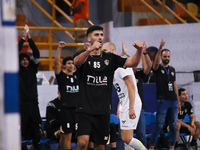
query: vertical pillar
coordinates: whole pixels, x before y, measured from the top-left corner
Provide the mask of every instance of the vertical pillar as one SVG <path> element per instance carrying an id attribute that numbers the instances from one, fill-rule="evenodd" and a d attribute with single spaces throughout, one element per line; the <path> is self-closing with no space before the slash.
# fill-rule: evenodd
<path id="1" fill-rule="evenodd" d="M 17 34 L 15 26 L 16 17 L 15 12 L 15 0 L 1 0 L 2 2 L 0 3 L 1 7 L 1 28 L 1 42 L 2 49 L 0 50 L 1 52 L 1 59 L 3 68 L 1 68 L 3 73 L 2 75 L 4 80 L 1 85 L 3 85 L 3 100 L 2 102 L 4 107 L 3 110 L 3 124 L 2 131 L 3 129 L 2 138 L 3 148 L 0 148 L 0 149 L 11 150 L 15 150 L 13 149 L 19 150 L 21 149 L 20 138 L 20 119 L 18 101 L 19 97 L 18 86 L 18 61 L 17 38 Z"/>

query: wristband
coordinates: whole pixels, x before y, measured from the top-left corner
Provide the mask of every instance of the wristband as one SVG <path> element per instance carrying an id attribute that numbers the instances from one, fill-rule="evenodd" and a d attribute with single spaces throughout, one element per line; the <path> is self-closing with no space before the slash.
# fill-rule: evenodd
<path id="1" fill-rule="evenodd" d="M 143 55 L 149 54 L 147 53 L 143 53 Z"/>
<path id="2" fill-rule="evenodd" d="M 181 104 L 179 101 L 178 104 Z"/>

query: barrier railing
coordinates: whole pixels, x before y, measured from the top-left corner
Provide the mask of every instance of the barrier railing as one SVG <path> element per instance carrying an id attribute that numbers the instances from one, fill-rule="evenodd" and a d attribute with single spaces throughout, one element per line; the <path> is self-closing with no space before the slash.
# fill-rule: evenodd
<path id="1" fill-rule="evenodd" d="M 49 70 L 52 71 L 53 69 L 53 63 L 54 59 L 52 55 L 52 47 L 54 46 L 58 46 L 58 43 L 52 42 L 53 38 L 52 40 L 52 32 L 55 31 L 62 31 L 60 30 L 67 31 L 85 31 L 88 29 L 86 28 L 66 28 L 50 27 L 29 27 L 30 30 L 47 30 L 48 32 L 48 43 L 36 42 L 34 43 L 38 46 L 49 46 L 48 52 L 49 50 L 49 56 L 46 58 L 41 58 L 40 61 L 43 62 L 49 62 Z M 66 46 L 76 47 L 79 46 L 84 46 L 84 43 L 67 43 Z M 24 30 L 24 26 L 17 26 L 17 29 L 20 30 Z M 28 43 L 26 42 L 25 41 L 24 46 L 28 46 Z"/>

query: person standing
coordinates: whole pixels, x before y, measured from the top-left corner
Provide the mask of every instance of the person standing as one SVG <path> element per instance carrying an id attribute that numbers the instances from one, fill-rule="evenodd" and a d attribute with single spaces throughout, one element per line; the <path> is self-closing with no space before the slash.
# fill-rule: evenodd
<path id="1" fill-rule="evenodd" d="M 88 26 L 89 14 L 89 0 L 73 0 L 72 3 L 71 10 L 73 14 L 73 26 L 75 27 L 82 28 L 86 28 Z M 84 31 L 74 31 L 75 44 L 76 43 L 83 43 L 85 42 L 85 38 L 86 34 Z M 83 48 L 85 47 L 77 47 L 77 50 L 75 51 L 79 52 L 85 49 Z"/>
<path id="2" fill-rule="evenodd" d="M 136 67 L 140 60 L 142 53 L 142 44 L 140 41 L 136 41 L 133 45 L 137 50 L 135 55 L 131 59 L 121 58 L 121 57 L 111 53 L 106 53 L 101 50 L 103 39 L 103 28 L 99 26 L 91 26 L 87 31 L 87 38 L 89 42 L 89 47 L 84 51 L 74 56 L 74 62 L 77 67 L 77 73 L 79 76 L 79 82 L 80 90 L 79 94 L 80 100 L 78 104 L 76 129 L 77 129 L 77 150 L 86 150 L 89 140 L 90 134 L 92 133 L 95 146 L 95 149 L 101 150 L 105 150 L 105 145 L 108 139 L 109 131 L 110 118 L 111 106 L 111 98 L 112 86 L 114 71 L 119 67 Z"/>
<path id="3" fill-rule="evenodd" d="M 62 105 L 61 112 L 61 128 L 62 128 L 61 132 L 63 135 L 61 137 L 59 142 L 61 150 L 70 150 L 71 148 L 71 144 L 72 136 L 75 130 L 75 111 L 77 103 L 77 94 L 79 91 L 79 87 L 76 73 L 74 73 L 74 69 L 73 58 L 69 56 L 64 58 L 62 62 L 62 63 L 64 67 L 64 71 L 62 71 L 60 62 L 61 52 L 62 48 L 65 47 L 66 43 L 64 41 L 60 41 L 58 45 L 58 46 L 55 57 L 55 61 L 54 63 L 55 65 L 54 69 L 58 85 L 59 91 L 61 95 L 61 101 Z"/>
<path id="4" fill-rule="evenodd" d="M 156 78 L 157 98 L 157 106 L 156 121 L 156 125 L 150 139 L 150 150 L 153 149 L 156 143 L 159 134 L 164 125 L 166 116 L 168 116 L 169 130 L 170 128 L 169 139 L 169 149 L 172 150 L 174 149 L 174 147 L 176 140 L 176 126 L 178 115 L 177 117 L 178 111 L 178 101 L 178 91 L 176 83 L 176 78 L 175 69 L 171 66 L 169 66 L 170 58 L 170 50 L 166 49 L 161 50 L 165 43 L 162 38 L 159 49 L 156 55 L 153 67 L 154 74 Z M 160 60 L 162 60 L 162 61 L 160 65 Z"/>
<path id="5" fill-rule="evenodd" d="M 41 136 L 40 132 L 41 122 L 41 118 L 38 105 L 38 98 L 37 83 L 37 79 L 36 75 L 38 71 L 38 67 L 40 55 L 39 51 L 37 47 L 31 37 L 29 31 L 29 29 L 27 29 L 23 31 L 23 35 L 22 39 L 18 42 L 19 52 L 22 48 L 23 44 L 27 38 L 28 40 L 29 46 L 31 47 L 33 54 L 32 59 L 27 52 L 20 52 L 19 55 L 19 94 L 20 106 L 21 126 L 22 138 L 23 140 L 28 139 L 32 139 L 33 141 L 33 145 L 35 150 L 40 150 L 40 140 Z"/>
<path id="6" fill-rule="evenodd" d="M 146 150 L 146 149 L 142 143 L 137 139 L 133 137 L 134 129 L 138 128 L 137 127 L 137 124 L 140 117 L 141 108 L 142 106 L 141 100 L 138 93 L 135 76 L 133 72 L 132 68 L 128 68 L 124 69 L 123 68 L 119 68 L 115 71 L 114 76 L 113 83 L 115 87 L 118 94 L 119 99 L 118 112 L 117 114 L 120 120 L 121 137 L 125 144 L 135 149 L 136 150 Z M 102 49 L 107 52 L 110 52 L 116 54 L 116 48 L 114 44 L 109 42 L 104 44 Z"/>

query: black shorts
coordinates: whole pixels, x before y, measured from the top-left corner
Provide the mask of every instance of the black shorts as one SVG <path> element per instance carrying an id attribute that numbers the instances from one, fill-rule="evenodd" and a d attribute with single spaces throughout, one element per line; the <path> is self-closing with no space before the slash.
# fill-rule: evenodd
<path id="1" fill-rule="evenodd" d="M 104 145 L 107 143 L 109 135 L 110 115 L 111 114 L 95 115 L 88 114 L 82 113 L 77 113 L 76 116 L 76 128 L 75 128 L 77 136 L 85 135 L 89 135 L 92 137 L 92 141 L 96 144 L 99 145 Z"/>
<path id="2" fill-rule="evenodd" d="M 61 109 L 61 133 L 73 133 L 75 128 L 75 108 L 65 108 Z"/>
<path id="3" fill-rule="evenodd" d="M 192 133 L 187 129 L 189 128 L 183 127 L 180 128 L 180 133 L 184 133 L 188 134 Z M 188 124 L 190 123 L 185 123 Z"/>

